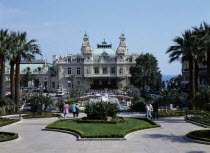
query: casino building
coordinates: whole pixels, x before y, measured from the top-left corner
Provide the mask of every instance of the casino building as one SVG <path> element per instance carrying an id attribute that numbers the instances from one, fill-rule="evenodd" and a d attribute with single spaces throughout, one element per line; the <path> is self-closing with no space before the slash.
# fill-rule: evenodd
<path id="1" fill-rule="evenodd" d="M 83 42 L 81 48 L 81 53 L 76 55 L 72 55 L 70 54 L 64 57 L 59 57 L 58 59 L 56 55 L 53 56 L 53 67 L 55 72 L 55 76 L 51 78 L 52 89 L 61 89 L 67 90 L 68 86 L 72 86 L 72 82 L 69 80 L 69 76 L 73 75 L 75 78 L 73 84 L 75 86 L 79 85 L 83 85 L 87 90 L 92 89 L 105 89 L 103 88 L 114 89 L 121 88 L 129 84 L 131 75 L 129 69 L 130 67 L 135 65 L 135 59 L 140 55 L 133 54 L 129 54 L 125 36 L 125 35 L 121 33 L 119 45 L 116 50 L 112 48 L 112 44 L 108 44 L 105 40 L 100 44 L 97 44 L 97 48 L 95 49 L 92 48 L 89 42 L 89 38 L 87 33 L 84 34 Z"/>

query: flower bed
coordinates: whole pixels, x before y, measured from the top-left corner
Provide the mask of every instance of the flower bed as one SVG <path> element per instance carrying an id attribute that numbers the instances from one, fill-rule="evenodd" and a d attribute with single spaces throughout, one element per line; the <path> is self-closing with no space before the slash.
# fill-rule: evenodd
<path id="1" fill-rule="evenodd" d="M 198 131 L 193 131 L 188 133 L 186 136 L 189 138 L 197 140 L 210 142 L 210 130 L 196 130 Z"/>
<path id="2" fill-rule="evenodd" d="M 13 140 L 18 138 L 18 134 L 17 133 L 5 132 L 0 132 L 0 142 L 3 142 Z"/>
<path id="3" fill-rule="evenodd" d="M 195 116 L 188 117 L 187 120 L 189 120 L 199 123 L 209 126 L 210 126 L 210 116 L 204 115 L 193 115 Z"/>
<path id="4" fill-rule="evenodd" d="M 86 117 L 82 117 L 84 118 L 77 120 L 78 123 L 102 123 L 113 124 L 126 123 L 126 119 L 125 121 L 124 117 L 117 117 L 109 121 L 105 120 L 90 120 Z"/>
<path id="5" fill-rule="evenodd" d="M 169 110 L 171 111 L 159 111 L 159 117 L 176 117 L 185 116 L 185 112 L 183 111 L 173 111 Z"/>
<path id="6" fill-rule="evenodd" d="M 153 121 L 148 119 L 132 118 L 126 118 L 124 119 L 128 122 L 127 123 L 115 124 L 93 123 L 77 123 L 78 119 L 71 119 L 59 120 L 54 122 L 50 124 L 45 128 L 50 129 L 55 129 L 71 131 L 76 133 L 80 135 L 82 139 L 83 138 L 122 138 L 127 134 L 134 131 L 151 128 L 160 127 L 160 125 Z"/>
<path id="7" fill-rule="evenodd" d="M 0 127 L 10 124 L 20 121 L 19 119 L 14 119 L 4 118 L 0 117 Z"/>
<path id="8" fill-rule="evenodd" d="M 54 113 L 43 112 L 41 113 L 33 113 L 21 116 L 24 118 L 46 118 L 55 117 L 59 117 L 62 115 Z"/>

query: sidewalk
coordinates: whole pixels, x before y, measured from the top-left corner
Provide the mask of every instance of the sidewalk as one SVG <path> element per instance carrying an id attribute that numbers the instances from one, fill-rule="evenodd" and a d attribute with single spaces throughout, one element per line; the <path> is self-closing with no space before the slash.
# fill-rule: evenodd
<path id="1" fill-rule="evenodd" d="M 0 153 L 58 153 L 62 152 L 69 153 L 210 153 L 210 145 L 199 144 L 195 143 L 189 142 L 183 139 L 183 136 L 190 131 L 201 129 L 204 128 L 185 122 L 183 117 L 179 118 L 163 118 L 156 120 L 163 127 L 156 129 L 150 129 L 139 131 L 134 132 L 129 135 L 127 141 L 88 141 L 76 141 L 75 137 L 71 135 L 63 133 L 47 131 L 41 131 L 48 124 L 58 119 L 56 118 L 30 119 L 25 119 L 21 122 L 11 126 L 0 128 L 0 131 L 17 132 L 21 138 L 16 141 L 0 144 Z M 140 117 L 144 115 L 136 113 L 135 114 L 127 113 L 122 113 L 121 116 L 132 117 Z M 86 115 L 80 112 L 80 116 L 84 116 Z"/>

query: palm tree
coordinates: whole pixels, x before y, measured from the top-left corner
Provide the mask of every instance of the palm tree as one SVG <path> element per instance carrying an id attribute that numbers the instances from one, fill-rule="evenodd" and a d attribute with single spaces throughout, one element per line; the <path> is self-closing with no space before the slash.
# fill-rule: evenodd
<path id="1" fill-rule="evenodd" d="M 14 102 L 15 100 L 15 60 L 16 54 L 17 44 L 17 40 L 18 38 L 16 32 L 11 32 L 9 36 L 10 38 L 10 42 L 9 40 L 10 45 L 7 57 L 8 60 L 10 65 L 10 84 L 11 98 Z"/>
<path id="2" fill-rule="evenodd" d="M 177 37 L 174 39 L 173 40 L 176 44 L 175 46 L 171 46 L 166 52 L 167 53 L 169 53 L 170 60 L 169 61 L 170 63 L 175 61 L 177 60 L 181 60 L 181 62 L 188 61 L 189 61 L 189 74 L 190 92 L 190 98 L 193 98 L 195 93 L 195 59 L 193 50 L 195 47 L 194 48 L 195 41 L 195 37 L 194 39 L 193 34 L 190 30 L 186 30 L 182 35 L 182 37 Z"/>
<path id="3" fill-rule="evenodd" d="M 0 96 L 4 96 L 5 94 L 5 62 L 6 58 L 5 58 L 7 53 L 8 47 L 8 29 L 4 30 L 5 29 L 1 29 L 0 32 Z"/>
<path id="4" fill-rule="evenodd" d="M 37 54 L 41 55 L 41 53 L 38 45 L 36 44 L 37 40 L 33 39 L 29 41 L 27 41 L 26 35 L 28 34 L 25 32 L 22 33 L 18 32 L 17 35 L 18 39 L 17 40 L 17 47 L 15 61 L 16 65 L 15 82 L 15 101 L 17 105 L 20 105 L 20 65 L 21 59 L 29 60 L 30 61 L 34 59 L 35 59 L 35 55 Z"/>
<path id="5" fill-rule="evenodd" d="M 203 25 L 201 24 L 200 28 L 196 27 L 193 28 L 197 34 L 199 45 L 201 52 L 204 56 L 203 57 L 206 61 L 203 62 L 206 64 L 207 64 L 207 84 L 210 85 L 210 25 L 209 25 L 205 22 L 203 22 Z M 204 58 L 206 57 L 207 59 Z"/>

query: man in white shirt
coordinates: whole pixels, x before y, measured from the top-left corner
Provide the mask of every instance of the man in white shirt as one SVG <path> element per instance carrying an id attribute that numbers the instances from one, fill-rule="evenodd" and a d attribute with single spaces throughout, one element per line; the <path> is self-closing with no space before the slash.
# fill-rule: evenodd
<path id="1" fill-rule="evenodd" d="M 147 118 L 151 118 L 152 120 L 151 110 L 152 112 L 153 108 L 152 105 L 148 102 L 146 105 L 146 116 Z"/>

